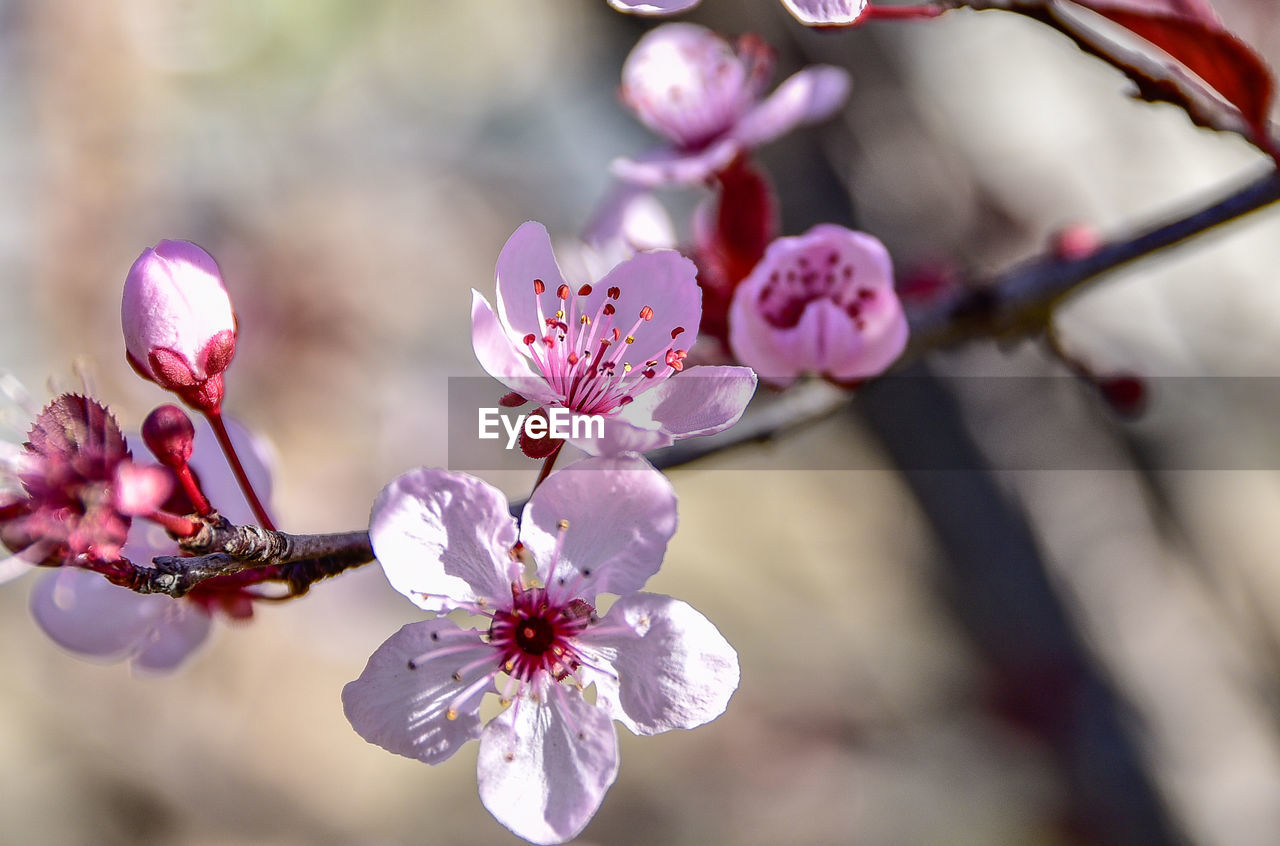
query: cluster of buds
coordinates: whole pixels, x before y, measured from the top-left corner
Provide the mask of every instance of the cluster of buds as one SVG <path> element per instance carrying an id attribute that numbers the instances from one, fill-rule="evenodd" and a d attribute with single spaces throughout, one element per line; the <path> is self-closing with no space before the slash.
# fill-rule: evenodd
<path id="1" fill-rule="evenodd" d="M 91 657 L 130 660 L 135 666 L 153 670 L 173 669 L 204 639 L 214 610 L 240 619 L 252 614 L 253 579 L 210 578 L 179 599 L 136 593 L 153 557 L 187 555 L 180 545 L 212 520 L 267 521 L 257 495 L 270 487 L 261 446 L 251 434 L 221 417 L 225 372 L 236 351 L 236 319 L 217 264 L 205 250 L 186 241 L 163 241 L 142 253 L 127 274 L 122 300 L 121 320 L 127 359 L 139 374 L 170 391 L 207 418 L 198 428 L 179 406 L 165 404 L 153 410 L 141 427 L 141 439 L 158 463 L 138 462 L 111 410 L 96 399 L 75 394 L 58 395 L 36 417 L 24 443 L 5 469 L 12 483 L 0 503 L 0 543 L 28 564 L 54 569 L 33 592 L 32 609 L 37 622 L 56 641 L 76 653 Z"/>

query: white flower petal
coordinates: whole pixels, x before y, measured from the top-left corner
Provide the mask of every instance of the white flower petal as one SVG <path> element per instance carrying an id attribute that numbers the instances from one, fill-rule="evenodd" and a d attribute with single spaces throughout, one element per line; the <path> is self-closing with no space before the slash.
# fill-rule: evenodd
<path id="1" fill-rule="evenodd" d="M 557 306 L 556 291 L 564 282 L 563 275 L 556 261 L 548 232 L 541 223 L 530 221 L 521 225 L 510 237 L 501 250 L 496 267 L 497 289 L 497 312 L 504 327 L 514 339 L 529 333 L 541 338 L 547 330 L 539 316 L 535 280 L 541 280 L 546 288 L 541 300 L 543 308 L 553 312 Z"/>
<path id="2" fill-rule="evenodd" d="M 459 680 L 453 675 L 458 669 L 491 655 L 497 663 L 497 653 L 481 639 L 480 633 L 463 630 L 445 617 L 404 626 L 375 651 L 358 679 L 347 684 L 342 691 L 343 710 L 353 727 L 364 739 L 397 754 L 435 764 L 447 759 L 465 742 L 480 736 L 479 704 L 491 684 L 474 690 L 458 702 L 459 697 L 489 670 L 476 668 Z M 450 708 L 455 708 L 454 719 L 449 718 Z"/>
<path id="3" fill-rule="evenodd" d="M 635 425 L 647 428 L 647 421 L 656 421 L 661 430 L 676 439 L 712 434 L 728 428 L 739 420 L 755 391 L 756 375 L 750 368 L 731 366 L 696 366 L 666 380 L 625 407 L 619 416 Z"/>
<path id="4" fill-rule="evenodd" d="M 598 592 L 624 595 L 638 590 L 659 569 L 669 540 L 676 529 L 676 499 L 669 480 L 641 458 L 631 457 L 585 459 L 553 474 L 536 489 L 525 509 L 520 538 L 536 559 L 539 575 L 550 589 L 569 584 L 574 596 L 592 601 Z M 555 556 L 561 520 L 568 522 L 560 554 Z"/>
<path id="5" fill-rule="evenodd" d="M 637 15 L 654 16 L 661 16 L 674 14 L 691 9 L 698 4 L 701 0 L 648 0 L 648 2 L 632 2 L 632 0 L 608 0 L 610 6 L 619 11 Z"/>
<path id="6" fill-rule="evenodd" d="M 686 603 L 665 596 L 641 593 L 619 599 L 599 624 L 600 634 L 589 629 L 578 638 L 582 645 L 602 655 L 606 670 L 611 666 L 617 677 L 586 670 L 597 686 L 597 705 L 637 734 L 650 735 L 676 728 L 690 729 L 722 715 L 741 678 L 737 654 L 711 622 Z"/>
<path id="7" fill-rule="evenodd" d="M 618 772 L 617 737 L 607 713 L 584 701 L 579 691 L 544 681 L 538 685 L 537 698 L 523 696 L 484 728 L 480 743 L 477 771 L 481 801 L 494 817 L 518 836 L 535 844 L 559 844 L 577 836 L 593 816 Z"/>
<path id="8" fill-rule="evenodd" d="M 504 494 L 479 479 L 448 471 L 419 468 L 400 476 L 380 491 L 371 513 L 370 536 L 373 548 L 392 586 L 425 610 L 442 611 L 495 599 L 509 598 L 511 582 L 519 578 L 519 568 L 508 555 L 516 540 L 516 531 Z"/>
<path id="9" fill-rule="evenodd" d="M 848 25 L 857 21 L 863 14 L 868 4 L 868 0 L 783 0 L 784 5 L 802 24 L 814 26 Z"/>
<path id="10" fill-rule="evenodd" d="M 528 399 L 541 403 L 556 401 L 560 398 L 549 386 L 544 377 L 535 370 L 532 360 L 521 352 L 510 335 L 503 327 L 488 301 L 478 292 L 473 289 L 472 320 L 472 335 L 473 349 L 479 362 L 484 370 L 507 387 Z"/>

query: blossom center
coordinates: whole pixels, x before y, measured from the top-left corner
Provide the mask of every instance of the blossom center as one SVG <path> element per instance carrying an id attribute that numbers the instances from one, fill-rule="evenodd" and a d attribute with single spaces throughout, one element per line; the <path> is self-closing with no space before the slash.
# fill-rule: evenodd
<path id="1" fill-rule="evenodd" d="M 581 414 L 598 415 L 614 414 L 648 386 L 645 381 L 663 378 L 683 369 L 688 350 L 676 346 L 685 329 L 680 325 L 669 329 L 669 342 L 663 333 L 664 325 L 652 305 L 644 304 L 633 317 L 621 315 L 617 309 L 623 293 L 619 286 L 610 286 L 602 299 L 589 284 L 581 286 L 575 294 L 566 283 L 551 293 L 541 278 L 532 281 L 541 335 L 530 332 L 522 339 L 551 388 L 561 395 L 564 407 Z M 664 349 L 652 358 L 641 360 L 631 357 L 638 339 L 642 350 Z M 654 334 L 663 339 L 653 343 Z"/>
<path id="2" fill-rule="evenodd" d="M 503 667 L 511 677 L 527 683 L 542 673 L 549 673 L 558 681 L 574 673 L 580 665 L 580 657 L 573 641 L 590 623 L 594 609 L 581 598 L 562 603 L 553 601 L 545 588 L 523 588 L 514 585 L 511 608 L 495 612 L 489 633 L 490 643 L 498 650 Z"/>
<path id="3" fill-rule="evenodd" d="M 807 307 L 815 301 L 826 300 L 847 314 L 859 330 L 865 328 L 864 311 L 877 299 L 877 291 L 863 283 L 853 262 L 839 250 L 829 247 L 818 247 L 785 257 L 776 263 L 759 295 L 759 308 L 765 320 L 778 329 L 790 329 L 797 325 Z"/>

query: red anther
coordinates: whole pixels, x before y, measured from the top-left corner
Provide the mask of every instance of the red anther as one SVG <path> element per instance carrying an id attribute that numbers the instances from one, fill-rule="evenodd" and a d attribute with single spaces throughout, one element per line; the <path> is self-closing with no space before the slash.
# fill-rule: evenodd
<path id="1" fill-rule="evenodd" d="M 671 331 L 671 337 L 673 340 L 685 331 L 685 328 L 681 326 L 678 326 Z"/>
<path id="2" fill-rule="evenodd" d="M 532 333 L 529 333 L 524 336 L 523 340 L 524 344 L 530 346 L 534 344 L 536 340 L 536 336 Z"/>
<path id="3" fill-rule="evenodd" d="M 615 286 L 611 286 L 607 292 L 607 296 L 612 299 L 617 300 L 620 296 L 621 292 L 619 287 Z"/>
<path id="4" fill-rule="evenodd" d="M 544 281 L 541 279 L 534 279 L 533 284 L 536 296 L 544 293 L 546 288 Z"/>
<path id="5" fill-rule="evenodd" d="M 682 355 L 683 351 L 669 350 L 666 355 L 666 364 L 676 371 L 681 371 L 684 367 L 682 360 L 687 354 Z"/>
<path id="6" fill-rule="evenodd" d="M 181 408 L 171 404 L 166 404 L 158 407 L 149 414 L 142 425 L 142 436 L 145 444 L 160 463 L 172 469 L 176 469 L 187 464 L 194 448 L 194 427 L 189 417 Z"/>
<path id="7" fill-rule="evenodd" d="M 647 305 L 641 309 L 639 316 L 640 318 L 646 321 L 652 320 L 654 313 L 653 309 Z"/>
<path id="8" fill-rule="evenodd" d="M 613 315 L 616 310 L 614 306 L 610 303 L 606 303 L 603 308 L 603 315 Z"/>
<path id="9" fill-rule="evenodd" d="M 621 338 L 621 334 L 620 330 L 615 326 L 612 330 L 612 337 L 613 341 L 617 341 Z"/>
<path id="10" fill-rule="evenodd" d="M 629 395 L 625 395 L 619 399 L 619 407 L 624 406 L 634 401 L 633 397 Z"/>
<path id="11" fill-rule="evenodd" d="M 570 294 L 570 290 L 571 290 L 567 284 L 561 284 L 557 290 L 557 297 L 562 300 L 567 300 Z"/>
<path id="12" fill-rule="evenodd" d="M 578 296 L 587 296 L 591 294 L 592 290 L 592 286 L 589 284 L 584 284 L 579 288 L 578 292 Z"/>
<path id="13" fill-rule="evenodd" d="M 577 364 L 580 359 L 576 352 L 570 352 L 567 358 L 568 363 L 572 366 Z"/>

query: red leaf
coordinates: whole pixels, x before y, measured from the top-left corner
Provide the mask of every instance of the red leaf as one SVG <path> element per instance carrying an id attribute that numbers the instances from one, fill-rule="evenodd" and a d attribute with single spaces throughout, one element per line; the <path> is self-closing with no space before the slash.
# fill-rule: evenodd
<path id="1" fill-rule="evenodd" d="M 1171 102 L 1183 107 L 1196 122 L 1223 129 L 1220 121 L 1215 121 L 1201 98 L 1215 94 L 1238 111 L 1254 141 L 1269 149 L 1268 117 L 1274 88 L 1270 67 L 1251 47 L 1224 28 L 1208 0 L 1068 0 L 1073 4 L 1097 13 L 1167 53 L 1179 65 L 1199 78 L 1200 85 L 1165 62 L 1163 68 L 1127 60 L 1118 49 L 1109 51 L 1104 37 L 1091 30 L 1082 30 L 1068 22 L 1074 36 L 1085 41 L 1091 49 L 1128 74 L 1138 85 L 1144 99 Z M 1212 93 L 1199 90 L 1206 86 Z"/>

